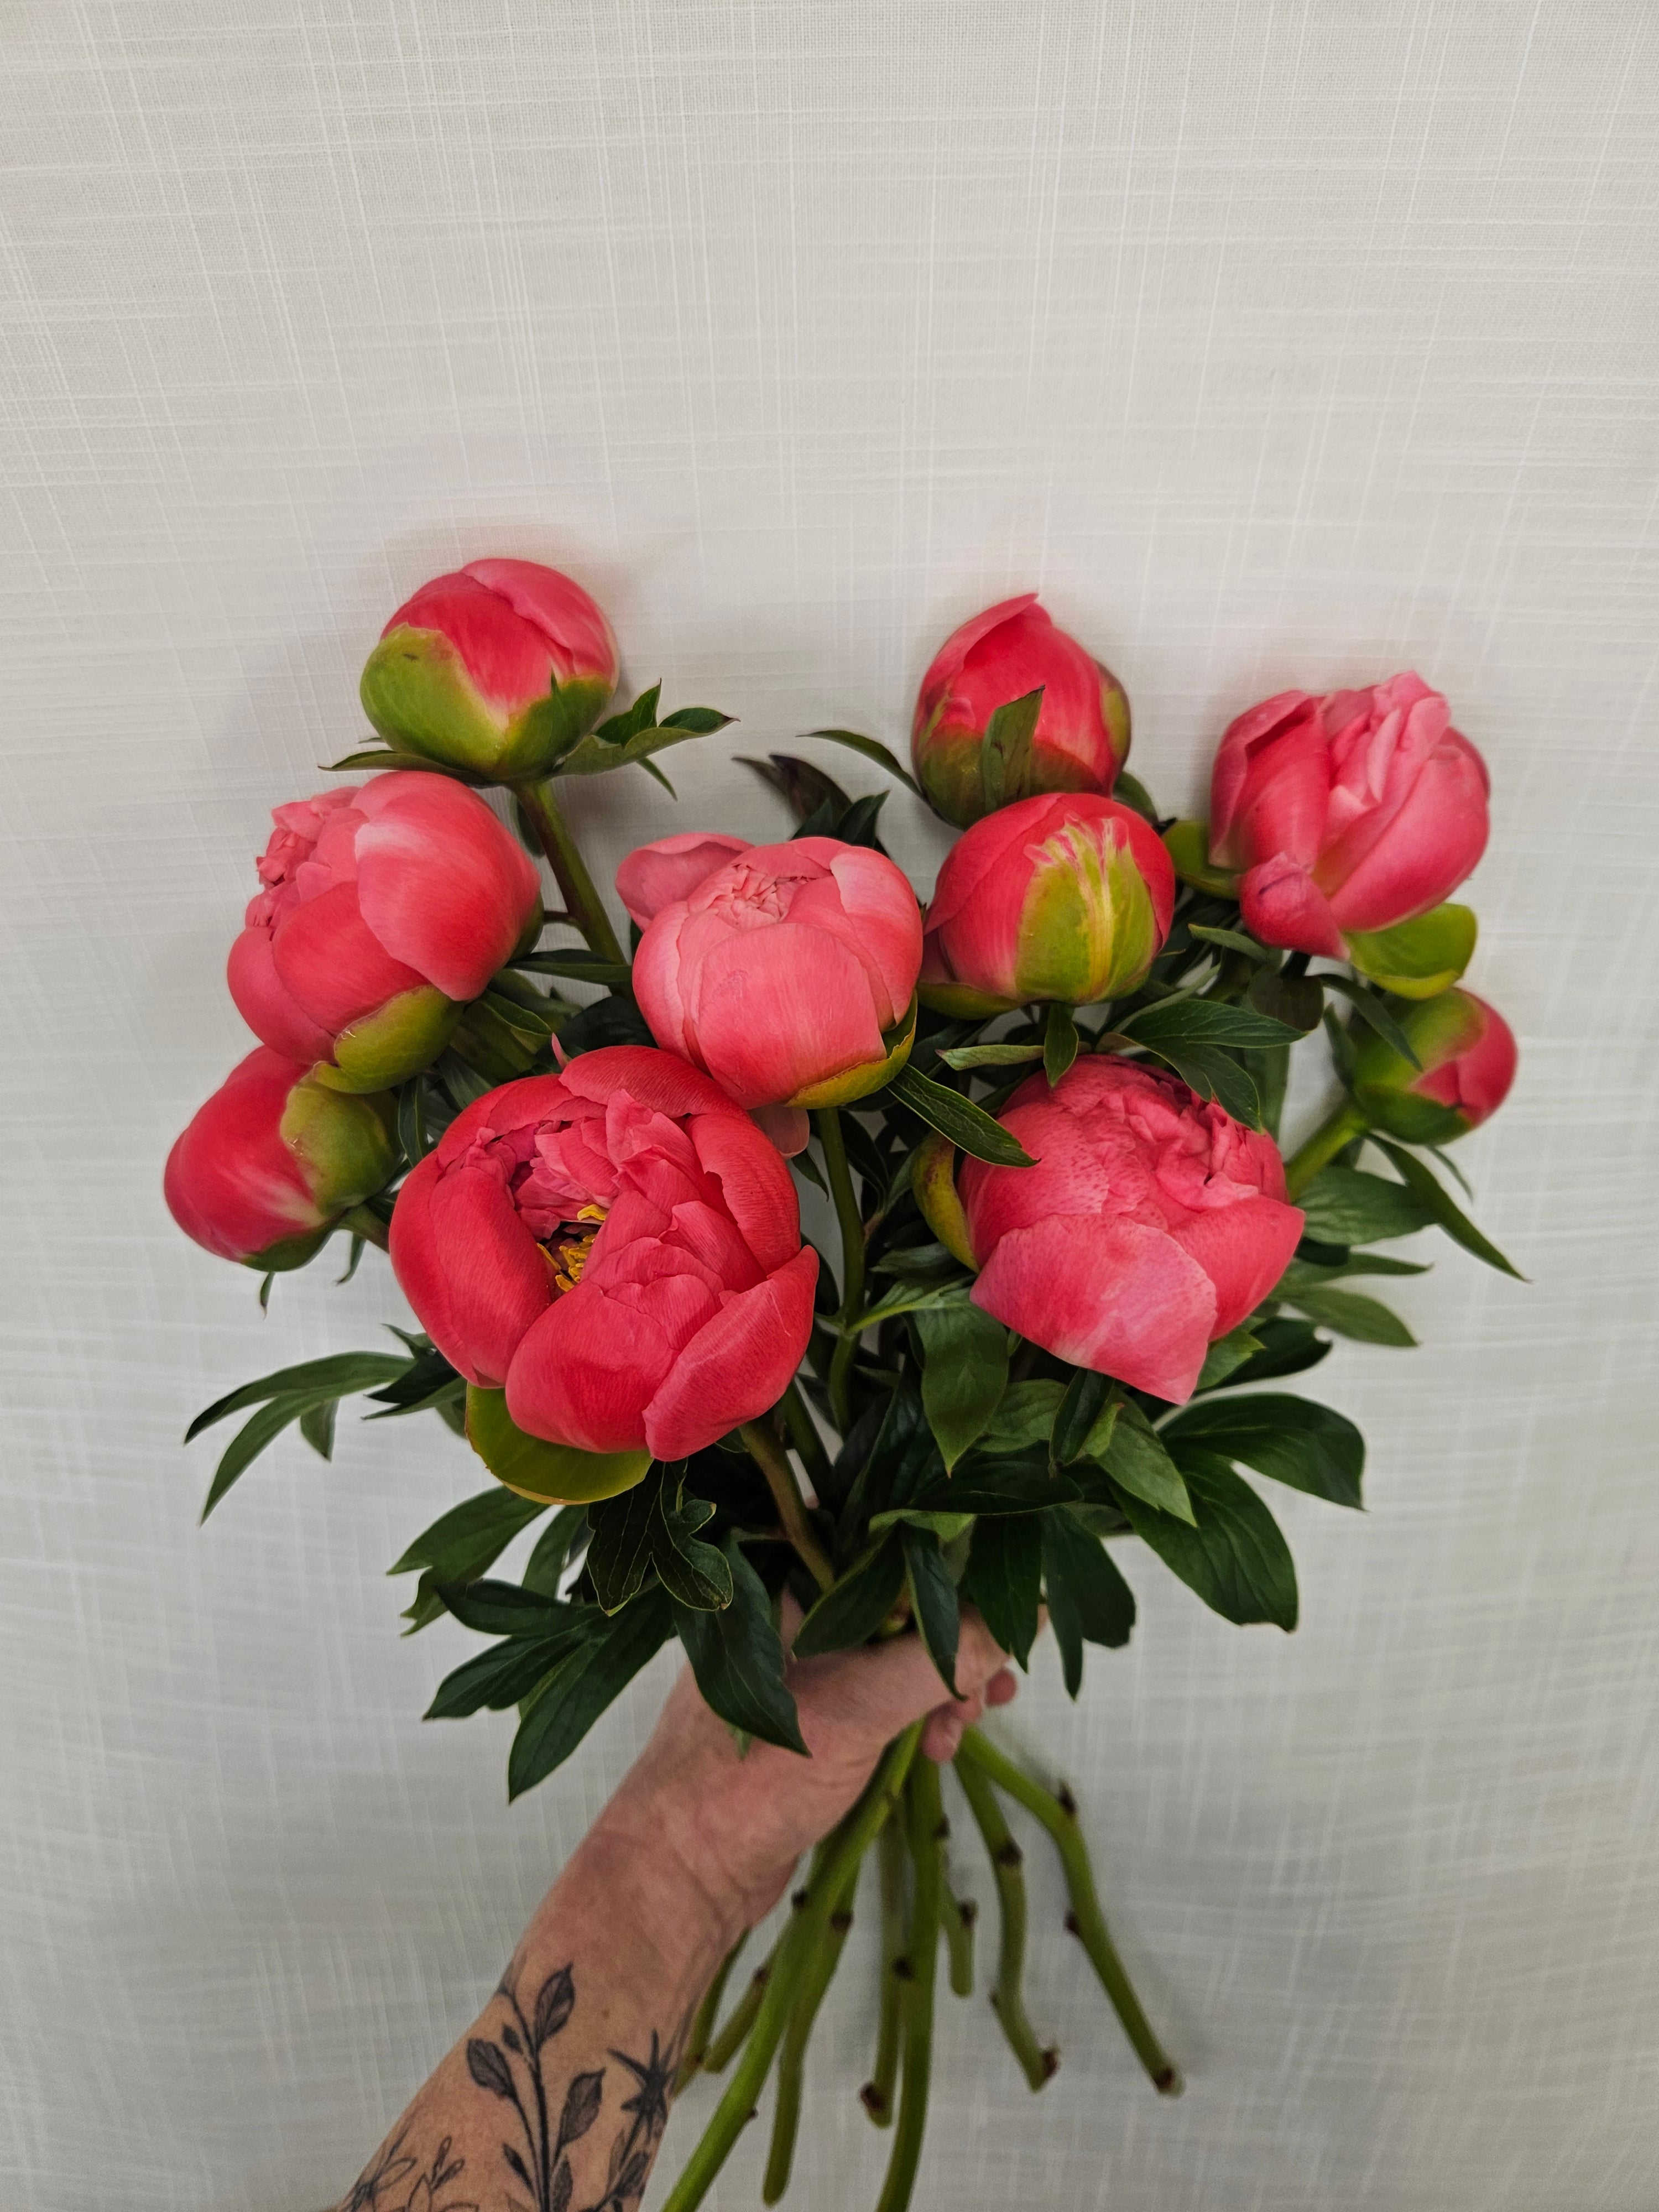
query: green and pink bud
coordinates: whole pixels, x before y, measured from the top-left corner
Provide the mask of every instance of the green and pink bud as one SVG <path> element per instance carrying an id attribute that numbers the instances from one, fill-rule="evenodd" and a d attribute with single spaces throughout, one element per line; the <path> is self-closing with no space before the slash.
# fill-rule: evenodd
<path id="1" fill-rule="evenodd" d="M 392 617 L 363 671 L 360 697 L 368 719 L 395 748 L 500 782 L 542 776 L 599 720 L 614 692 L 619 672 L 617 643 L 604 611 L 579 585 L 556 570 L 528 561 L 478 561 L 423 585 Z"/>
<path id="2" fill-rule="evenodd" d="M 1356 1035 L 1352 1085 L 1355 1099 L 1370 1126 L 1407 1142 L 1441 1145 L 1476 1127 L 1498 1109 L 1512 1085 L 1519 1058 L 1515 1036 L 1502 1015 L 1472 993 L 1456 988 L 1434 998 L 1395 1008 L 1400 1026 L 1422 1065 L 1419 1072 L 1373 1030 Z"/>
<path id="3" fill-rule="evenodd" d="M 310 1259 L 343 1216 L 384 1188 L 396 1166 L 395 1102 L 388 1096 L 345 1095 L 267 1046 L 250 1053 L 198 1112 L 171 1150 L 164 1176 L 165 1200 L 178 1224 L 204 1249 L 265 1273 L 297 1267 Z"/>
<path id="4" fill-rule="evenodd" d="M 925 1005 L 952 1017 L 985 1017 L 1036 1001 L 1091 1004 L 1127 994 L 1143 981 L 1170 929 L 1175 889 L 1174 868 L 1157 833 L 1133 810 L 1106 798 L 1079 795 L 1031 798 L 1001 809 L 969 829 L 947 855 L 927 912 L 919 994 Z"/>
<path id="5" fill-rule="evenodd" d="M 1109 793 L 1130 749 L 1130 711 L 1124 687 L 1079 642 L 1057 628 L 1031 593 L 988 609 L 956 630 L 939 651 L 922 681 L 914 718 L 912 747 L 916 775 L 930 804 L 946 821 L 965 828 L 996 809 L 1030 796 L 1061 793 Z"/>
<path id="6" fill-rule="evenodd" d="M 319 1079 L 343 1090 L 370 1093 L 392 1087 L 429 1065 L 446 1047 L 466 1005 L 481 995 L 498 969 L 539 933 L 543 914 L 537 872 L 522 848 L 477 793 L 440 775 L 397 770 L 273 809 L 273 833 L 257 864 L 261 884 L 228 957 L 228 983 L 239 1011 L 261 1041 L 294 1061 L 317 1065 Z"/>

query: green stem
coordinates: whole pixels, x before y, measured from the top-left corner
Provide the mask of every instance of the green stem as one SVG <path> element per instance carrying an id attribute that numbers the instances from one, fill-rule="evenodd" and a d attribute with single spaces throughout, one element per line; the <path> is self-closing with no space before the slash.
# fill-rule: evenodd
<path id="1" fill-rule="evenodd" d="M 710 2123 L 659 2212 L 692 2212 L 702 2202 L 750 2116 L 793 2009 L 801 1966 L 820 1942 L 848 1869 L 859 1863 L 902 1788 L 916 1753 L 922 1723 L 918 1721 L 891 1744 L 860 1802 L 835 1833 L 833 1852 L 822 1875 L 810 1885 L 807 1900 L 781 1938 L 752 2031 Z"/>
<path id="2" fill-rule="evenodd" d="M 801 1988 L 786 2031 L 781 2050 L 773 2130 L 763 2186 L 763 2202 L 769 2205 L 779 2202 L 787 2189 L 799 2125 L 805 2051 L 817 2014 L 838 1966 L 853 1920 L 853 1905 L 862 1863 L 861 1859 L 850 1868 L 832 1908 L 826 1934 L 807 1966 Z"/>
<path id="3" fill-rule="evenodd" d="M 564 898 L 566 909 L 592 951 L 603 958 L 626 965 L 627 959 L 564 815 L 550 777 L 514 785 L 515 794 L 534 829 Z"/>
<path id="4" fill-rule="evenodd" d="M 838 1109 L 832 1107 L 817 1110 L 813 1117 L 824 1155 L 830 1190 L 840 1228 L 842 1258 L 841 1322 L 847 1325 L 861 1310 L 864 1295 L 866 1246 L 863 1223 L 853 1183 Z M 833 1352 L 829 1382 L 832 1413 L 843 1436 L 851 1426 L 850 1376 L 859 1339 L 851 1334 L 840 1337 Z"/>
<path id="5" fill-rule="evenodd" d="M 1004 2033 L 1033 2093 L 1041 2089 L 1058 2069 L 1058 2051 L 1041 2045 L 1026 2014 L 1022 1987 L 1026 1936 L 1027 1911 L 1021 1850 L 1012 1837 L 988 1780 L 972 1762 L 958 1754 L 954 1767 L 989 1856 L 998 1891 L 1000 1925 L 998 1969 L 990 2002 Z"/>
<path id="6" fill-rule="evenodd" d="M 1285 1162 L 1287 1193 L 1293 1200 L 1319 1171 L 1357 1137 L 1364 1133 L 1369 1126 L 1364 1115 L 1352 1102 L 1346 1099 Z"/>
<path id="7" fill-rule="evenodd" d="M 953 1994 L 962 1997 L 972 1996 L 974 1985 L 974 1932 L 978 1911 L 972 1899 L 958 1900 L 946 1883 L 942 1892 L 942 1915 L 949 1958 L 950 1982 Z"/>
<path id="8" fill-rule="evenodd" d="M 775 1962 L 775 1952 L 756 1970 L 741 1999 L 723 2027 L 711 2039 L 703 2059 L 703 2070 L 711 2074 L 720 2074 L 747 2039 L 757 2014 Z"/>
<path id="9" fill-rule="evenodd" d="M 898 2068 L 902 1992 L 911 1971 L 908 1956 L 906 1854 L 903 1831 L 896 1818 L 882 1830 L 878 1841 L 882 1911 L 882 1961 L 878 2051 L 872 2075 L 860 2092 L 860 2098 L 872 2120 L 881 2128 L 891 2124 Z"/>
<path id="10" fill-rule="evenodd" d="M 354 1207 L 342 1218 L 339 1224 L 352 1234 L 374 1244 L 384 1253 L 389 1249 L 389 1229 L 366 1203 Z"/>
<path id="11" fill-rule="evenodd" d="M 815 1490 L 822 1493 L 823 1481 L 830 1473 L 830 1458 L 797 1381 L 792 1380 L 780 1403 L 795 1449 Z"/>
<path id="12" fill-rule="evenodd" d="M 1071 1900 L 1067 1928 L 1079 1937 L 1123 2028 L 1155 2087 L 1165 2095 L 1179 2095 L 1183 2086 L 1181 2074 L 1160 2045 L 1110 1940 L 1097 1893 L 1087 1851 L 1070 1794 L 1051 1795 L 1025 1774 L 974 1728 L 965 1730 L 960 1753 L 992 1782 L 1030 1811 L 1048 1832 L 1058 1849 Z"/>
<path id="13" fill-rule="evenodd" d="M 726 1955 L 699 2006 L 694 2020 L 676 2081 L 674 2094 L 678 2096 L 704 2063 L 729 1978 L 736 1960 L 747 1942 L 749 1931 L 745 1931 Z"/>
<path id="14" fill-rule="evenodd" d="M 945 1829 L 938 1765 L 924 1757 L 912 1765 L 907 1791 L 907 1825 L 914 1875 L 914 1904 L 910 1948 L 912 1978 L 904 1987 L 902 2070 L 895 2139 L 876 2212 L 904 2212 L 910 2202 L 919 2164 L 928 2101 L 942 1881 L 942 1835 Z"/>
<path id="15" fill-rule="evenodd" d="M 752 1421 L 740 1425 L 739 1436 L 765 1477 L 785 1531 L 796 1551 L 823 1589 L 828 1589 L 835 1581 L 834 1570 L 814 1530 L 786 1451 L 765 1421 Z"/>

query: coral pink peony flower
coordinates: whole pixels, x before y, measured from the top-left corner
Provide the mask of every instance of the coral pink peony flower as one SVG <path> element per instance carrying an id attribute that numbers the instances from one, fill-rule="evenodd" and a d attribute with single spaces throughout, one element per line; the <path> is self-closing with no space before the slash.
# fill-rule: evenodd
<path id="1" fill-rule="evenodd" d="M 1504 1103 L 1515 1079 L 1519 1054 L 1512 1031 L 1498 1011 L 1467 990 L 1451 989 L 1439 996 L 1395 1008 L 1399 1024 L 1421 1064 L 1420 1073 L 1371 1030 L 1356 1036 L 1352 1081 L 1355 1097 L 1371 1125 L 1410 1142 L 1445 1143 L 1481 1124 Z"/>
<path id="2" fill-rule="evenodd" d="M 612 1047 L 578 1056 L 560 1075 L 523 1079 L 491 1091 L 465 1110 L 401 1188 L 390 1235 L 392 1267 L 424 1328 L 471 1383 L 505 1389 L 507 1410 L 521 1429 L 547 1440 L 601 1454 L 644 1447 L 665 1461 L 687 1455 L 775 1403 L 795 1370 L 811 1332 L 817 1255 L 802 1244 L 793 1179 L 775 1149 L 710 1079 L 670 1054 L 644 1047 Z"/>
<path id="3" fill-rule="evenodd" d="M 619 672 L 617 643 L 603 611 L 579 585 L 557 570 L 529 562 L 487 558 L 426 583 L 392 616 L 364 669 L 360 694 L 368 720 L 396 746 L 504 781 L 540 775 L 599 717 L 614 690 Z"/>
<path id="4" fill-rule="evenodd" d="M 392 1134 L 395 1109 L 390 1097 L 344 1096 L 274 1049 L 261 1045 L 242 1060 L 198 1111 L 173 1146 L 165 1169 L 164 1195 L 174 1218 L 187 1235 L 210 1252 L 266 1271 L 297 1267 L 311 1257 L 340 1216 L 380 1190 L 392 1175 L 398 1152 Z"/>
<path id="5" fill-rule="evenodd" d="M 714 832 L 690 832 L 672 836 L 638 848 L 622 862 L 616 877 L 617 891 L 631 919 L 643 930 L 664 907 L 688 897 L 708 876 L 750 848 L 748 839 Z"/>
<path id="6" fill-rule="evenodd" d="M 915 893 L 895 863 L 873 850 L 816 836 L 746 848 L 653 913 L 635 956 L 633 988 L 658 1042 L 707 1072 L 741 1105 L 757 1108 L 781 1103 L 797 1109 L 849 1103 L 885 1083 L 908 1057 L 913 1026 L 909 1018 L 921 954 L 921 922 Z M 638 884 L 683 857 L 647 846 L 624 863 L 619 878 Z"/>
<path id="7" fill-rule="evenodd" d="M 1223 737 L 1212 777 L 1211 851 L 1217 864 L 1243 872 L 1238 891 L 1244 921 L 1265 943 L 1332 957 L 1346 957 L 1346 936 L 1378 932 L 1419 915 L 1443 902 L 1474 867 L 1486 843 L 1488 777 L 1479 752 L 1450 725 L 1448 702 L 1411 672 L 1371 687 L 1317 697 L 1298 690 L 1276 695 L 1236 719 Z"/>
<path id="8" fill-rule="evenodd" d="M 932 805 L 947 820 L 964 828 L 996 807 L 1035 794 L 1059 792 L 1109 793 L 1130 748 L 1128 698 L 1116 678 L 1039 607 L 1036 594 L 1026 594 L 989 608 L 957 629 L 939 649 L 922 681 L 914 718 L 912 747 L 916 775 Z M 1043 696 L 1028 751 L 994 766 L 988 786 L 982 743 L 994 713 L 1042 687 Z"/>
<path id="9" fill-rule="evenodd" d="M 399 1082 L 431 1062 L 447 1041 L 463 1005 L 478 996 L 521 942 L 534 939 L 542 909 L 536 869 L 516 842 L 477 795 L 441 775 L 396 771 L 274 809 L 275 830 L 257 866 L 264 888 L 251 903 L 228 960 L 228 981 L 236 1006 L 258 1036 L 295 1060 L 323 1062 L 337 1088 L 374 1091 Z"/>
<path id="10" fill-rule="evenodd" d="M 1086 1004 L 1126 994 L 1143 981 L 1170 929 L 1175 885 L 1173 866 L 1158 834 L 1133 811 L 1106 798 L 1079 794 L 1027 799 L 981 819 L 960 839 L 945 859 L 927 915 L 920 994 L 927 1005 L 948 1014 L 981 1017 L 1036 1000 Z"/>
<path id="11" fill-rule="evenodd" d="M 1249 1130 L 1173 1077 L 1114 1056 L 1080 1057 L 1052 1091 L 1041 1074 L 1021 1085 L 999 1118 L 1038 1164 L 1029 1169 L 1000 1168 L 966 1159 L 958 1184 L 969 1240 L 979 1269 L 973 1303 L 1060 1358 L 1175 1402 L 1192 1395 L 1209 1345 L 1240 1324 L 1279 1280 L 1299 1240 L 1304 1215 L 1286 1202 L 1283 1162 L 1271 1138 Z"/>

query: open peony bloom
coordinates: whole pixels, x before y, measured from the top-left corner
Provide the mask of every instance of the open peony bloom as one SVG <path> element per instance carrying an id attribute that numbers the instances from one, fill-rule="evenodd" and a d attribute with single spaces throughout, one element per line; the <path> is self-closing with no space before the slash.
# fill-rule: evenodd
<path id="1" fill-rule="evenodd" d="M 1238 1326 L 1278 1282 L 1300 1238 L 1304 1213 L 1286 1203 L 1283 1162 L 1271 1138 L 1248 1129 L 1171 1076 L 1114 1056 L 1081 1057 L 1052 1090 L 1041 1074 L 1023 1084 L 998 1118 L 1038 1164 L 1023 1170 L 964 1160 L 957 1183 L 969 1241 L 979 1270 L 973 1303 L 1058 1357 L 1176 1403 L 1192 1395 L 1209 1345 Z"/>
<path id="2" fill-rule="evenodd" d="M 1087 1004 L 1124 994 L 1141 983 L 1170 931 L 1175 888 L 1173 866 L 1158 834 L 1133 811 L 1109 799 L 1079 794 L 1028 799 L 984 817 L 957 841 L 944 863 L 927 915 L 920 994 L 927 1005 L 947 1014 L 980 1018 L 1035 1000 Z"/>
<path id="3" fill-rule="evenodd" d="M 394 613 L 364 668 L 360 693 L 367 717 L 394 746 L 502 781 L 539 775 L 599 718 L 615 690 L 619 671 L 617 642 L 601 607 L 572 579 L 541 563 L 487 558 L 427 582 Z"/>
<path id="4" fill-rule="evenodd" d="M 653 911 L 635 954 L 633 974 L 636 1000 L 658 1042 L 708 1073 L 743 1107 L 840 1105 L 866 1095 L 889 1079 L 909 1054 L 912 1002 L 921 958 L 921 921 L 915 893 L 896 864 L 874 850 L 812 836 L 775 845 L 747 847 Z M 673 883 L 670 871 L 690 861 L 684 837 L 643 848 L 623 864 L 617 880 L 626 903 Z M 787 1150 L 806 1141 L 804 1122 L 793 1137 L 779 1131 Z"/>
<path id="5" fill-rule="evenodd" d="M 1449 702 L 1411 672 L 1372 687 L 1317 696 L 1297 690 L 1276 695 L 1233 720 L 1221 740 L 1212 777 L 1211 854 L 1216 864 L 1242 872 L 1238 892 L 1244 921 L 1266 944 L 1334 958 L 1346 957 L 1346 936 L 1383 931 L 1437 907 L 1474 869 L 1486 845 L 1488 779 L 1480 754 L 1449 723 Z"/>
<path id="6" fill-rule="evenodd" d="M 793 1376 L 810 1336 L 817 1258 L 801 1241 L 793 1179 L 774 1147 L 708 1078 L 665 1052 L 620 1046 L 580 1055 L 560 1075 L 523 1079 L 491 1091 L 464 1111 L 402 1186 L 392 1224 L 391 1256 L 398 1279 L 432 1340 L 471 1383 L 504 1390 L 512 1419 L 535 1437 L 600 1454 L 644 1447 L 665 1461 L 685 1456 L 775 1404 Z"/>
<path id="7" fill-rule="evenodd" d="M 964 828 L 998 806 L 1035 794 L 1059 792 L 1109 793 L 1130 748 L 1128 699 L 1120 682 L 1077 641 L 1056 627 L 1032 592 L 992 606 L 958 628 L 940 647 L 922 681 L 914 716 L 912 749 L 916 775 L 932 806 L 948 821 Z M 1043 696 L 1029 748 L 994 768 L 988 788 L 981 746 L 993 714 L 1041 687 Z"/>
<path id="8" fill-rule="evenodd" d="M 537 872 L 522 848 L 478 797 L 448 778 L 416 772 L 393 772 L 274 809 L 275 830 L 257 866 L 262 884 L 228 957 L 228 982 L 239 1011 L 261 1040 L 296 1061 L 323 1063 L 324 1079 L 348 1091 L 380 1091 L 418 1073 L 444 1048 L 465 1004 L 478 996 L 521 942 L 533 941 L 542 913 Z"/>
<path id="9" fill-rule="evenodd" d="M 1471 992 L 1459 988 L 1396 1009 L 1397 1021 L 1421 1064 L 1420 1072 L 1369 1028 L 1356 1036 L 1352 1084 L 1355 1097 L 1370 1125 L 1413 1143 L 1444 1143 L 1484 1122 L 1502 1104 L 1514 1081 L 1519 1055 L 1514 1035 L 1501 1014 Z"/>
<path id="10" fill-rule="evenodd" d="M 212 1253 L 266 1271 L 295 1267 L 312 1257 L 340 1216 L 380 1190 L 392 1175 L 398 1152 L 392 1133 L 395 1109 L 391 1098 L 344 1096 L 279 1053 L 262 1045 L 243 1060 L 198 1111 L 173 1146 L 165 1170 L 164 1195 L 174 1218 L 189 1237 Z"/>

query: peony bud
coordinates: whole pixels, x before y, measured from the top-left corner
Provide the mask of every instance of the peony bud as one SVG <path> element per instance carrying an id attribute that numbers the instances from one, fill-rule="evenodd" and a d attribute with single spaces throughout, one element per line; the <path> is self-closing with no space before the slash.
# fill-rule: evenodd
<path id="1" fill-rule="evenodd" d="M 745 849 L 654 912 L 641 939 L 632 971 L 638 1004 L 659 1042 L 707 1072 L 741 1106 L 806 1108 L 845 1104 L 880 1087 L 905 1063 L 914 1034 L 913 997 L 921 957 L 921 921 L 914 891 L 894 862 L 874 850 L 813 836 Z M 617 879 L 625 902 L 644 896 L 652 875 L 685 857 L 647 846 L 623 863 Z M 806 1139 L 804 1119 L 796 1128 L 777 1130 L 785 1148 L 798 1151 Z M 663 842 L 684 848 L 684 837 Z"/>
<path id="2" fill-rule="evenodd" d="M 1305 1217 L 1286 1202 L 1284 1166 L 1272 1138 L 1248 1129 L 1171 1075 L 1120 1058 L 1083 1056 L 1052 1089 L 1040 1074 L 1020 1085 L 999 1118 L 1038 1164 L 1021 1170 L 965 1160 L 958 1177 L 961 1205 L 978 1273 L 972 1302 L 1055 1356 L 1175 1402 L 1192 1395 L 1209 1345 L 1237 1327 L 1274 1287 L 1296 1249 Z"/>
<path id="3" fill-rule="evenodd" d="M 505 782 L 541 775 L 599 719 L 615 689 L 619 671 L 617 644 L 604 611 L 581 587 L 556 570 L 527 561 L 483 560 L 425 584 L 394 614 L 365 666 L 360 692 L 368 719 L 395 746 Z"/>
<path id="4" fill-rule="evenodd" d="M 1176 886 L 1171 862 L 1157 833 L 1133 810 L 1106 798 L 1080 795 L 1030 798 L 988 816 L 966 832 L 946 857 L 927 915 L 920 996 L 931 1008 L 955 1017 L 988 1016 L 1036 1000 L 1085 1005 L 1125 994 L 1140 984 L 1169 933 Z"/>
<path id="5" fill-rule="evenodd" d="M 917 778 L 936 812 L 964 828 L 995 809 L 1034 794 L 1073 792 L 1108 794 L 1130 748 L 1128 699 L 1120 682 L 1039 608 L 1034 593 L 992 606 L 956 630 L 937 653 L 922 682 L 914 717 L 912 746 Z M 1036 708 L 1006 716 L 993 733 L 992 717 L 1041 690 Z"/>
<path id="6" fill-rule="evenodd" d="M 243 1060 L 198 1111 L 173 1146 L 165 1170 L 164 1194 L 173 1218 L 188 1236 L 210 1252 L 263 1271 L 293 1269 L 310 1259 L 341 1216 L 380 1190 L 391 1177 L 397 1158 L 394 1101 L 388 1096 L 346 1096 L 319 1080 L 317 1074 L 262 1045 Z"/>
<path id="7" fill-rule="evenodd" d="M 295 1060 L 319 1063 L 319 1079 L 347 1091 L 388 1089 L 429 1064 L 447 1045 L 465 1004 L 480 996 L 498 969 L 539 932 L 542 912 L 538 874 L 525 852 L 477 794 L 439 775 L 395 771 L 274 809 L 275 830 L 257 866 L 263 884 L 229 955 L 228 982 L 239 1011 L 261 1040 Z"/>
<path id="8" fill-rule="evenodd" d="M 1355 1033 L 1352 1085 L 1355 1098 L 1370 1126 L 1409 1143 L 1446 1143 L 1481 1124 L 1501 1105 L 1514 1080 L 1519 1054 L 1513 1034 L 1501 1015 L 1469 991 L 1452 988 L 1440 996 L 1395 1008 L 1400 1026 L 1421 1062 L 1420 1073 L 1371 1030 Z"/>
<path id="9" fill-rule="evenodd" d="M 1211 856 L 1222 868 L 1240 872 L 1238 895 L 1244 921 L 1264 943 L 1334 958 L 1352 958 L 1360 948 L 1348 941 L 1391 929 L 1438 906 L 1475 866 L 1486 843 L 1488 778 L 1479 752 L 1450 726 L 1448 702 L 1413 673 L 1375 686 L 1317 697 L 1297 690 L 1275 696 L 1239 716 L 1224 734 L 1212 775 Z"/>

